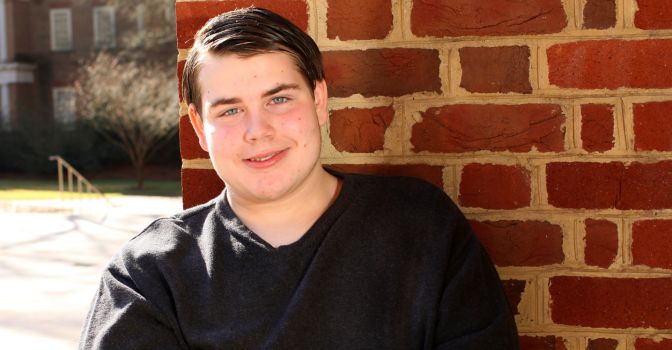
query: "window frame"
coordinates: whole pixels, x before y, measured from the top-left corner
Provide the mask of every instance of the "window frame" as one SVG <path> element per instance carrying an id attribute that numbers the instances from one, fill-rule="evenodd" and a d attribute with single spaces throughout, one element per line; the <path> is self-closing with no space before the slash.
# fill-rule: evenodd
<path id="1" fill-rule="evenodd" d="M 114 6 L 106 5 L 102 6 L 93 6 L 93 35 L 94 47 L 98 49 L 115 48 L 117 39 L 116 36 L 116 12 Z M 103 41 L 108 38 L 103 38 L 103 33 L 100 32 L 100 23 L 102 15 L 109 16 L 110 26 L 109 41 Z"/>
<path id="2" fill-rule="evenodd" d="M 56 52 L 69 51 L 73 50 L 73 42 L 72 19 L 72 12 L 70 8 L 54 8 L 49 10 L 50 22 L 50 42 L 51 50 Z M 65 27 L 61 28 L 56 28 L 56 16 L 65 14 Z M 57 29 L 66 31 L 64 36 L 68 42 L 62 43 L 57 42 Z"/>
<path id="3" fill-rule="evenodd" d="M 68 86 L 61 86 L 57 87 L 52 87 L 53 117 L 56 122 L 65 125 L 73 125 L 77 119 L 76 110 L 76 100 L 74 87 Z M 61 101 L 60 99 L 65 94 L 70 96 L 70 101 Z M 63 114 L 64 111 L 68 114 Z M 70 105 L 68 107 L 64 104 Z M 66 109 L 72 109 L 69 111 Z"/>
<path id="4" fill-rule="evenodd" d="M 0 130 L 9 131 L 12 129 L 11 120 L 10 103 L 9 99 L 10 99 L 9 84 L 0 84 Z"/>

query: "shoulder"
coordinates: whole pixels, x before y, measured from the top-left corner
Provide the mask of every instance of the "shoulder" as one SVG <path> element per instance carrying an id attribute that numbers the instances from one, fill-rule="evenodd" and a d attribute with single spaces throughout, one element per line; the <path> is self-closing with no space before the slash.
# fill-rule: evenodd
<path id="1" fill-rule="evenodd" d="M 426 244 L 431 244 L 432 249 L 436 249 L 445 252 L 446 246 L 469 237 L 471 233 L 470 225 L 459 208 L 443 190 L 426 181 L 412 177 L 394 176 L 346 175 L 351 177 L 355 189 L 352 194 L 350 215 L 354 218 L 350 222 L 359 222 L 360 231 L 380 233 L 371 237 L 385 237 L 384 239 L 417 244 L 420 250 L 427 250 Z"/>
<path id="2" fill-rule="evenodd" d="M 191 208 L 172 216 L 156 219 L 138 234 L 129 240 L 121 249 L 114 260 L 117 264 L 121 264 L 129 268 L 145 268 L 150 266 L 179 260 L 192 253 L 194 249 L 198 247 L 198 241 L 208 218 L 216 211 L 216 200 Z"/>
<path id="3" fill-rule="evenodd" d="M 357 196 L 367 201 L 372 202 L 389 209 L 398 209 L 416 215 L 420 213 L 425 214 L 438 211 L 459 212 L 458 208 L 444 191 L 433 184 L 419 178 L 404 176 L 381 176 L 352 174 L 348 174 L 353 180 L 357 189 Z"/>

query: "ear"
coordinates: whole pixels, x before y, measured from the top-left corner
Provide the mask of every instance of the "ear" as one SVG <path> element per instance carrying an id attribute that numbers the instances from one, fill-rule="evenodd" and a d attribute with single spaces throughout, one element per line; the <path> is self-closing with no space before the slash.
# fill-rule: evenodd
<path id="1" fill-rule="evenodd" d="M 204 151 L 208 152 L 208 148 L 204 130 L 203 120 L 196 109 L 195 105 L 193 103 L 188 106 L 188 115 L 192 126 L 199 140 L 199 144 Z"/>
<path id="2" fill-rule="evenodd" d="M 323 80 L 319 80 L 321 81 L 316 81 L 315 86 L 314 94 L 315 106 L 319 124 L 321 126 L 327 122 L 328 118 L 328 94 L 326 82 Z"/>

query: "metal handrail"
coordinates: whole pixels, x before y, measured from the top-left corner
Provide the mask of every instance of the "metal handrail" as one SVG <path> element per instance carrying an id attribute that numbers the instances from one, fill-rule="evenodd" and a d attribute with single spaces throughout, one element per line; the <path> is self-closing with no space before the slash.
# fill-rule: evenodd
<path id="1" fill-rule="evenodd" d="M 105 201 L 106 205 L 110 205 L 111 204 L 108 198 L 95 186 L 91 183 L 69 163 L 58 155 L 51 155 L 48 160 L 57 162 L 58 175 L 59 195 L 61 199 L 61 204 L 62 208 L 65 208 L 66 197 L 69 197 L 66 199 L 74 199 L 76 193 L 77 199 L 82 199 L 82 194 L 92 194 Z M 67 176 L 64 176 L 64 170 L 67 171 Z M 67 179 L 67 189 L 64 187 Z M 103 219 L 107 215 L 103 214 Z M 85 191 L 83 191 L 83 187 L 85 187 Z M 76 192 L 75 189 L 75 183 L 76 185 Z"/>

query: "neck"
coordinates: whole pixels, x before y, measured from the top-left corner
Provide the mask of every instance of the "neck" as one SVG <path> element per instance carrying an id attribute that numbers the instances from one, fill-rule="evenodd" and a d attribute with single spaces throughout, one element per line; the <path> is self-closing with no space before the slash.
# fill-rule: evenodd
<path id="1" fill-rule="evenodd" d="M 313 172 L 302 185 L 278 199 L 270 201 L 259 202 L 246 200 L 237 196 L 232 191 L 227 191 L 227 198 L 232 208 L 241 221 L 249 228 L 268 243 L 275 247 L 290 244 L 300 239 L 313 224 L 326 210 L 336 197 L 338 193 L 339 185 L 338 179 L 327 172 L 319 164 Z"/>

